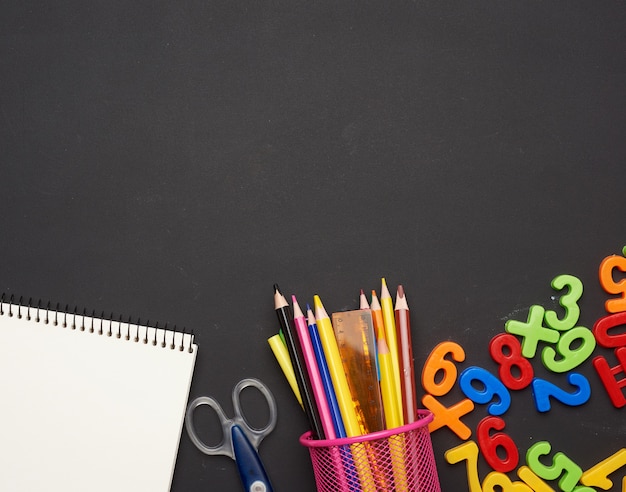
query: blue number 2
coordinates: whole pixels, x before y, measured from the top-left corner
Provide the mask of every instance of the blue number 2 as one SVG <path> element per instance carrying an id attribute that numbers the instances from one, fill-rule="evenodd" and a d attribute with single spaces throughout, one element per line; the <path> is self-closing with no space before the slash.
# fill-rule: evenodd
<path id="1" fill-rule="evenodd" d="M 570 393 L 545 380 L 538 378 L 534 378 L 532 382 L 532 387 L 537 411 L 542 412 L 546 412 L 551 409 L 550 396 L 564 404 L 570 406 L 578 406 L 584 404 L 589 400 L 591 393 L 590 385 L 586 377 L 579 373 L 571 372 L 567 378 L 569 384 L 576 387 L 575 391 Z"/>

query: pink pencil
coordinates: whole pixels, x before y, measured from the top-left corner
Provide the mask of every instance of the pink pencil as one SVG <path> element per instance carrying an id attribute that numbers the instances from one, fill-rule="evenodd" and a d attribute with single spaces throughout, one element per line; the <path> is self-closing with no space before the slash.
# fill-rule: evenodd
<path id="1" fill-rule="evenodd" d="M 333 439 L 337 438 L 334 428 L 332 416 L 317 363 L 315 354 L 308 330 L 307 320 L 297 302 L 296 297 L 292 294 L 292 299 L 295 329 L 300 342 L 306 367 L 309 377 L 315 401 L 317 405 L 323 431 L 325 435 L 318 438 Z"/>

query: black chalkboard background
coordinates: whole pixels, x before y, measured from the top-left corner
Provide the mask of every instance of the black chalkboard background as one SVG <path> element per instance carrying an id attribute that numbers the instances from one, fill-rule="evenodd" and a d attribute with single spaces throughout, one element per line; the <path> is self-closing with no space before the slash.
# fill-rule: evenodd
<path id="1" fill-rule="evenodd" d="M 525 320 L 530 305 L 559 306 L 549 281 L 561 272 L 578 276 L 585 285 L 579 324 L 589 327 L 604 314 L 605 294 L 596 279 L 600 260 L 625 246 L 625 11 L 623 2 L 198 2 L 69 2 L 6 1 L 0 7 L 0 289 L 5 293 L 172 324 L 194 331 L 200 348 L 190 397 L 212 394 L 231 412 L 230 389 L 243 377 L 259 377 L 271 388 L 279 404 L 279 425 L 259 450 L 277 491 L 315 491 L 309 457 L 297 440 L 308 426 L 265 340 L 279 331 L 272 301 L 274 281 L 305 303 L 319 293 L 329 312 L 358 308 L 358 289 L 379 289 L 382 276 L 393 290 L 403 283 L 412 312 L 414 356 L 419 369 L 436 343 L 449 339 L 462 345 L 468 357 L 459 369 L 474 365 L 497 370 L 488 353 L 488 341 L 503 329 L 507 319 Z M 546 440 L 585 470 L 625 446 L 624 412 L 613 408 L 589 360 L 578 369 L 589 378 L 593 390 L 589 403 L 575 409 L 557 403 L 547 415 L 536 412 L 529 389 L 514 393 L 506 430 L 524 454 L 535 441 Z M 240 490 L 235 464 L 227 458 L 201 456 L 183 431 L 172 491 Z M 432 435 L 444 492 L 468 490 L 464 464 L 448 465 L 442 453 L 463 441 L 444 428 Z M 487 409 L 479 405 L 464 421 L 474 430 Z M 444 403 L 451 404 L 463 398 L 457 385 Z M 611 350 L 597 348 L 596 353 L 616 364 Z M 611 476 L 618 491 L 624 469 Z M 481 460 L 481 479 L 489 471 Z"/>

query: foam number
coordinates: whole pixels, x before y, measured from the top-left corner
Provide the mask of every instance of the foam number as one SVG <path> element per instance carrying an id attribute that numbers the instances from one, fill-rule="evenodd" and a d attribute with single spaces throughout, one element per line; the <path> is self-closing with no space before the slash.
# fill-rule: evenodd
<path id="1" fill-rule="evenodd" d="M 588 328 L 582 327 L 575 327 L 561 334 L 558 342 L 556 348 L 548 347 L 544 348 L 541 356 L 544 366 L 551 371 L 557 373 L 562 373 L 570 371 L 584 362 L 591 355 L 595 348 L 596 344 L 596 340 L 592 332 Z M 561 357 L 557 360 L 557 352 Z M 572 346 L 578 347 L 572 350 Z"/>
<path id="2" fill-rule="evenodd" d="M 433 413 L 433 419 L 429 424 L 428 428 L 431 433 L 445 426 L 447 427 L 461 439 L 466 441 L 471 435 L 472 431 L 468 426 L 461 421 L 462 417 L 472 412 L 474 408 L 474 403 L 470 400 L 466 398 L 447 408 L 431 395 L 427 394 L 422 399 L 423 406 Z"/>
<path id="3" fill-rule="evenodd" d="M 609 475 L 621 468 L 626 466 L 626 448 L 622 448 L 611 456 L 597 464 L 583 473 L 581 481 L 584 485 L 591 487 L 597 487 L 606 490 L 610 490 L 614 483 L 609 479 Z"/>
<path id="4" fill-rule="evenodd" d="M 553 279 L 551 285 L 553 289 L 558 291 L 567 288 L 568 292 L 560 297 L 559 304 L 565 309 L 565 314 L 563 318 L 559 319 L 556 313 L 551 310 L 545 312 L 544 318 L 548 327 L 561 331 L 565 331 L 574 327 L 578 320 L 580 315 L 580 309 L 578 302 L 583 293 L 583 284 L 578 278 L 571 275 L 559 275 Z"/>
<path id="5" fill-rule="evenodd" d="M 510 334 L 504 333 L 500 333 L 493 338 L 489 345 L 489 351 L 493 360 L 499 364 L 499 378 L 508 389 L 515 390 L 520 390 L 528 386 L 531 382 L 534 376 L 534 371 L 532 365 L 527 359 L 522 356 L 520 343 L 516 337 Z"/>
<path id="6" fill-rule="evenodd" d="M 576 387 L 575 391 L 569 393 L 552 383 L 539 378 L 535 378 L 532 384 L 533 394 L 537 411 L 542 412 L 548 412 L 551 408 L 550 398 L 551 397 L 564 404 L 570 406 L 579 406 L 585 403 L 589 400 L 591 392 L 590 385 L 586 377 L 578 373 L 569 373 L 567 379 L 569 384 Z"/>
<path id="7" fill-rule="evenodd" d="M 554 480 L 561 477 L 558 483 L 562 491 L 567 492 L 572 492 L 582 476 L 582 469 L 562 452 L 555 453 L 551 465 L 545 465 L 540 461 L 540 457 L 548 455 L 551 451 L 551 446 L 549 442 L 545 441 L 539 441 L 529 448 L 526 455 L 526 460 L 530 468 L 540 477 L 546 480 Z"/>
<path id="8" fill-rule="evenodd" d="M 593 359 L 593 365 L 615 408 L 623 408 L 626 404 L 626 398 L 623 392 L 626 387 L 626 347 L 615 348 L 615 354 L 620 364 L 611 368 L 605 357 L 599 355 Z"/>
<path id="9" fill-rule="evenodd" d="M 560 335 L 558 331 L 553 329 L 544 327 L 543 322 L 545 310 L 542 306 L 534 305 L 530 307 L 526 323 L 516 320 L 508 320 L 505 324 L 505 331 L 509 333 L 523 337 L 522 346 L 522 355 L 527 358 L 531 358 L 535 356 L 539 342 L 544 342 L 552 344 L 557 342 Z"/>
<path id="10" fill-rule="evenodd" d="M 607 293 L 612 294 L 621 294 L 619 298 L 610 299 L 605 302 L 605 308 L 607 312 L 614 313 L 622 311 L 626 311 L 626 278 L 615 283 L 613 272 L 616 268 L 622 272 L 626 272 L 626 259 L 622 256 L 612 255 L 605 258 L 601 263 L 599 269 L 599 276 L 600 284 Z"/>
<path id="11" fill-rule="evenodd" d="M 503 419 L 493 416 L 488 416 L 481 420 L 477 428 L 477 437 L 480 450 L 486 461 L 495 471 L 505 473 L 515 469 L 519 461 L 519 455 L 517 447 L 511 437 L 503 432 L 496 432 L 491 435 L 491 430 L 502 431 L 505 427 L 505 423 Z"/>
<path id="12" fill-rule="evenodd" d="M 494 471 L 489 473 L 484 479 L 482 491 L 485 492 L 528 492 L 534 492 L 532 488 L 522 482 L 517 481 L 513 482 L 503 473 Z"/>
<path id="13" fill-rule="evenodd" d="M 626 346 L 626 333 L 614 334 L 615 333 L 609 334 L 609 330 L 613 329 L 617 327 L 622 327 L 626 326 L 626 311 L 606 316 L 596 321 L 593 328 L 593 333 L 598 343 L 604 347 L 611 348 Z"/>
<path id="14" fill-rule="evenodd" d="M 449 464 L 457 464 L 464 460 L 466 461 L 466 469 L 469 492 L 482 492 L 482 489 L 478 473 L 478 463 L 479 449 L 477 445 L 474 441 L 468 441 L 448 450 L 444 453 L 444 457 Z"/>
<path id="15" fill-rule="evenodd" d="M 447 341 L 439 344 L 434 348 L 425 363 L 422 373 L 422 385 L 425 391 L 436 396 L 442 396 L 446 394 L 451 390 L 455 383 L 457 378 L 457 369 L 455 364 L 451 361 L 446 359 L 449 354 L 455 362 L 461 362 L 465 360 L 465 353 L 462 347 L 454 342 Z"/>
<path id="16" fill-rule="evenodd" d="M 484 404 L 488 403 L 495 398 L 497 400 L 488 406 L 488 412 L 492 415 L 502 415 L 510 408 L 511 399 L 509 391 L 499 379 L 483 368 L 473 366 L 464 370 L 459 377 L 459 384 L 464 394 L 475 403 Z M 482 387 L 477 389 L 474 385 L 475 381 L 479 383 Z"/>

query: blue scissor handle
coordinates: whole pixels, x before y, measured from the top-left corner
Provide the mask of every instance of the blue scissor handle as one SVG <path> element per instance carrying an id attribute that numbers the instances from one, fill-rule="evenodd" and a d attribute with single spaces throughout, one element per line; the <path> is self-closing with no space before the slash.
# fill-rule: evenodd
<path id="1" fill-rule="evenodd" d="M 233 425 L 231 429 L 232 445 L 238 469 L 244 488 L 246 492 L 273 492 L 269 478 L 264 468 L 257 452 L 238 425 Z"/>

